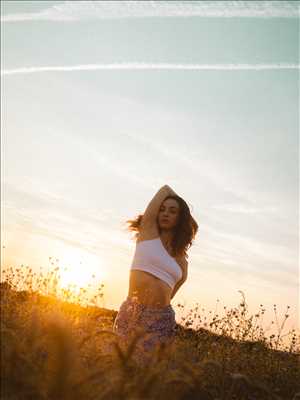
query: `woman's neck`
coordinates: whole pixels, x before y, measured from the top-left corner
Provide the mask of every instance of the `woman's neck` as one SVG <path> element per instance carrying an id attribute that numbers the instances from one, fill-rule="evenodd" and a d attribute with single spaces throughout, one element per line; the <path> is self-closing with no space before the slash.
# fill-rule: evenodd
<path id="1" fill-rule="evenodd" d="M 173 237 L 173 232 L 171 231 L 166 230 L 162 230 L 160 234 L 160 237 L 163 243 L 168 250 L 172 252 L 173 250 L 171 246 L 171 244 Z"/>

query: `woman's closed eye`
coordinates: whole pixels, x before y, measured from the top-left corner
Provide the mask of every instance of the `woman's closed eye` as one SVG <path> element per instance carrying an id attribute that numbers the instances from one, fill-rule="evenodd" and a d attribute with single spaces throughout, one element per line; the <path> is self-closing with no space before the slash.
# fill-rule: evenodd
<path id="1" fill-rule="evenodd" d="M 174 211 L 171 210 L 170 212 L 171 214 L 175 214 L 178 212 Z M 160 209 L 161 212 L 166 210 L 164 210 L 164 209 Z"/>

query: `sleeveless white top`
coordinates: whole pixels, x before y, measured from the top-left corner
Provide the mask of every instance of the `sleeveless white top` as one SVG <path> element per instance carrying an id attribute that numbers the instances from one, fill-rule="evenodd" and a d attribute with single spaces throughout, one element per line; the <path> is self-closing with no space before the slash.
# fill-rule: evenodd
<path id="1" fill-rule="evenodd" d="M 141 270 L 149 273 L 157 277 L 169 285 L 173 289 L 175 285 L 182 277 L 182 270 L 178 263 L 175 260 L 168 252 L 165 248 L 159 236 L 158 238 L 137 242 L 136 245 L 134 256 L 130 269 Z"/>

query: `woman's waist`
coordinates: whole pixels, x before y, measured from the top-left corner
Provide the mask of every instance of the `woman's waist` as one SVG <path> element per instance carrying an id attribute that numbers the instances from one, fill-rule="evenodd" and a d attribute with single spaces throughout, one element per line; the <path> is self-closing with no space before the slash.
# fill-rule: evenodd
<path id="1" fill-rule="evenodd" d="M 142 294 L 138 294 L 135 292 L 131 293 L 130 290 L 127 296 L 126 301 L 136 304 L 148 310 L 162 310 L 166 311 L 167 310 L 172 309 L 172 307 L 169 301 L 170 300 L 159 298 L 150 298 Z"/>
<path id="2" fill-rule="evenodd" d="M 129 290 L 129 292 L 127 298 L 142 304 L 146 306 L 153 307 L 161 308 L 162 307 L 169 307 L 170 305 L 170 297 L 161 296 L 157 296 L 157 295 L 149 297 L 150 296 L 143 293 L 145 292 L 141 292 L 134 290 Z"/>
<path id="3" fill-rule="evenodd" d="M 171 287 L 160 279 L 156 277 L 147 272 L 138 270 L 131 270 L 130 277 L 129 291 L 128 296 L 132 298 L 132 297 L 136 297 L 138 301 L 146 305 L 153 306 L 166 306 L 170 305 L 171 295 L 172 291 Z"/>
<path id="4" fill-rule="evenodd" d="M 171 295 L 172 289 L 170 285 L 168 284 L 158 276 L 155 275 L 150 272 L 141 269 L 132 269 L 130 272 L 130 286 L 134 286 L 138 289 L 148 289 L 153 291 L 162 295 Z"/>

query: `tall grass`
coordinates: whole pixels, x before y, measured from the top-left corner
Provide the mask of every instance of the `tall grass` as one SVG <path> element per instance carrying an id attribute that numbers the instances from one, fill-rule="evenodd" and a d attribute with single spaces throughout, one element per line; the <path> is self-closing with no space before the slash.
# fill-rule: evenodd
<path id="1" fill-rule="evenodd" d="M 300 335 L 294 330 L 287 333 L 282 332 L 288 316 L 288 308 L 280 325 L 275 304 L 274 310 L 278 334 L 267 336 L 260 322 L 266 309 L 262 308 L 254 315 L 249 315 L 244 292 L 239 306 L 229 310 L 224 306 L 224 315 L 212 314 L 206 315 L 198 305 L 193 309 L 185 310 L 183 305 L 179 303 L 175 306 L 177 313 L 182 315 L 181 323 L 177 324 L 175 341 L 170 345 L 162 345 L 156 348 L 146 365 L 139 365 L 136 358 L 139 341 L 143 339 L 144 332 L 138 330 L 126 345 L 114 334 L 112 327 L 117 311 L 99 307 L 103 298 L 103 284 L 90 298 L 84 288 L 77 293 L 60 287 L 59 267 L 53 265 L 53 269 L 47 274 L 33 272 L 30 266 L 2 270 L 1 295 L 1 400 L 43 399 L 48 400 L 73 399 L 98 400 L 119 399 L 173 399 L 252 400 L 269 399 L 296 400 L 300 395 Z M 287 346 L 283 344 L 282 337 L 291 339 Z"/>

